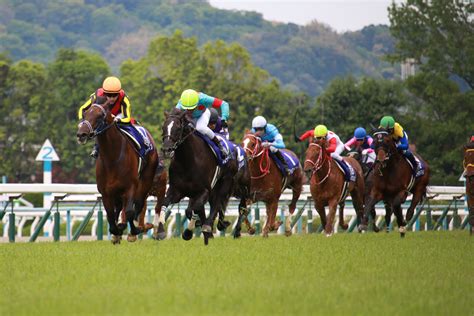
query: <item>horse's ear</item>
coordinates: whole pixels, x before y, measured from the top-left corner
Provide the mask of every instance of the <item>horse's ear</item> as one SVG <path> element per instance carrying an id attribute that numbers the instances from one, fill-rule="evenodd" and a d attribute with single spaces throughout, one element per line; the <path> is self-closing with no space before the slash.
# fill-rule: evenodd
<path id="1" fill-rule="evenodd" d="M 169 116 L 169 112 L 165 111 L 164 112 L 164 116 L 166 120 Z"/>
<path id="2" fill-rule="evenodd" d="M 246 128 L 245 129 L 244 133 L 247 134 L 251 133 L 250 132 L 250 129 Z"/>

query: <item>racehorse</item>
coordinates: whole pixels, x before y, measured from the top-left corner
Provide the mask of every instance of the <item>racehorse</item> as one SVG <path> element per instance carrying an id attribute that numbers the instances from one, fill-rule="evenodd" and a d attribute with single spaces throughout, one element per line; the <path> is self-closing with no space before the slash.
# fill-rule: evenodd
<path id="1" fill-rule="evenodd" d="M 365 181 L 364 202 L 367 197 L 370 193 L 371 188 L 373 183 L 374 169 L 372 168 L 372 164 L 365 163 L 362 158 L 362 150 L 358 150 L 349 152 L 346 156 L 356 159 L 359 164 L 361 165 Z M 388 203 L 384 201 L 385 211 L 386 211 L 385 216 L 386 229 L 388 233 L 391 220 L 392 213 L 391 207 Z M 374 220 L 373 229 L 375 232 L 379 232 L 379 229 L 376 224 L 375 221 L 376 216 L 375 207 L 371 211 L 371 215 Z"/>
<path id="2" fill-rule="evenodd" d="M 283 191 L 287 188 L 291 188 L 293 193 L 289 208 L 290 214 L 293 214 L 299 197 L 302 191 L 304 179 L 301 166 L 295 169 L 291 175 L 287 176 L 283 176 L 279 170 L 275 162 L 269 157 L 269 149 L 262 146 L 262 142 L 260 138 L 251 133 L 246 133 L 242 141 L 242 145 L 248 157 L 251 179 L 250 199 L 252 202 L 263 201 L 266 206 L 267 220 L 263 230 L 263 237 L 268 237 L 269 231 L 277 230 L 282 223 L 281 221 L 276 221 L 276 216 L 279 199 Z M 285 225 L 285 233 L 287 236 L 291 235 L 290 218 L 288 216 Z M 284 150 L 284 152 L 290 153 L 295 156 L 290 150 Z"/>
<path id="3" fill-rule="evenodd" d="M 464 174 L 466 181 L 466 193 L 469 212 L 469 216 L 470 232 L 471 236 L 474 232 L 474 142 L 471 142 L 464 146 L 464 161 L 463 159 Z"/>
<path id="4" fill-rule="evenodd" d="M 403 155 L 399 152 L 393 139 L 389 133 L 383 129 L 379 129 L 374 135 L 374 141 L 376 156 L 376 160 L 374 168 L 373 184 L 365 202 L 364 217 L 359 229 L 363 231 L 367 230 L 368 217 L 368 213 L 375 205 L 378 201 L 383 200 L 388 203 L 396 216 L 400 234 L 404 238 L 406 231 L 406 222 L 403 216 L 401 204 L 404 203 L 410 191 L 413 195 L 411 202 L 406 215 L 406 221 L 412 218 L 415 208 L 422 199 L 426 197 L 427 187 L 429 181 L 430 171 L 428 164 L 418 156 L 417 157 L 425 166 L 424 174 L 413 179 L 412 173 L 412 169 Z"/>
<path id="5" fill-rule="evenodd" d="M 170 114 L 165 113 L 165 120 L 162 127 L 163 143 L 162 150 L 166 158 L 171 158 L 169 169 L 169 185 L 162 208 L 166 208 L 171 204 L 177 203 L 184 197 L 189 197 L 189 204 L 185 212 L 186 216 L 190 221 L 181 238 L 190 240 L 198 219 L 202 225 L 205 245 L 209 244 L 207 239 L 212 238 L 212 228 L 214 220 L 219 212 L 224 212 L 227 206 L 230 197 L 233 193 L 235 177 L 238 171 L 237 150 L 232 151 L 233 158 L 223 165 L 219 165 L 212 151 L 202 138 L 195 134 L 193 123 L 185 112 L 175 108 Z M 210 212 L 207 218 L 205 212 L 205 202 L 210 203 Z M 245 207 L 245 200 L 241 200 L 240 207 Z"/>
<path id="6" fill-rule="evenodd" d="M 113 244 L 120 243 L 123 232 L 126 227 L 125 223 L 118 223 L 120 212 L 124 207 L 127 221 L 130 225 L 130 233 L 133 237 L 142 231 L 135 224 L 142 210 L 151 187 L 158 164 L 158 154 L 156 150 L 152 150 L 144 157 L 144 161 L 140 161 L 140 157 L 130 139 L 121 132 L 110 111 L 110 105 L 93 104 L 88 110 L 83 113 L 83 120 L 78 124 L 77 138 L 78 144 L 84 144 L 89 140 L 96 137 L 100 148 L 100 154 L 96 162 L 96 178 L 98 190 L 101 194 L 106 213 Z M 155 146 L 151 136 L 148 132 L 149 141 Z"/>
<path id="7" fill-rule="evenodd" d="M 347 229 L 347 224 L 344 224 L 343 208 L 345 199 L 349 192 L 351 195 L 353 204 L 357 214 L 358 220 L 361 220 L 363 213 L 364 189 L 364 180 L 362 168 L 354 158 L 348 157 L 342 158 L 355 169 L 356 176 L 355 181 L 350 181 L 347 185 L 345 182 L 345 176 L 330 156 L 326 149 L 326 141 L 323 139 L 310 143 L 306 151 L 304 166 L 305 173 L 311 173 L 310 180 L 310 189 L 315 207 L 321 219 L 321 223 L 324 228 L 326 236 L 330 237 L 333 233 L 333 228 L 337 205 L 340 205 L 340 224 L 342 228 Z M 329 207 L 328 217 L 326 217 L 325 206 Z"/>

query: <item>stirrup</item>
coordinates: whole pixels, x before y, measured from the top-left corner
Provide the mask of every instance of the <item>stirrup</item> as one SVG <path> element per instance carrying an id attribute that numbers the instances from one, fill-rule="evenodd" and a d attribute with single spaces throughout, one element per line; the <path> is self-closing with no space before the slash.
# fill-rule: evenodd
<path id="1" fill-rule="evenodd" d="M 99 158 L 98 157 L 99 153 L 97 150 L 93 150 L 90 154 L 90 158 L 91 157 L 95 159 Z"/>

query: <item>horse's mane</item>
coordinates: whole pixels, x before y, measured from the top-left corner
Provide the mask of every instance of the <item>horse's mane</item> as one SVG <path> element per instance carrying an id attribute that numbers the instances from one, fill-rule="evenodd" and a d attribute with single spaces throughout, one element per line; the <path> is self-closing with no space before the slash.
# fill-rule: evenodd
<path id="1" fill-rule="evenodd" d="M 466 144 L 465 147 L 467 149 L 474 149 L 474 142 L 470 142 Z"/>

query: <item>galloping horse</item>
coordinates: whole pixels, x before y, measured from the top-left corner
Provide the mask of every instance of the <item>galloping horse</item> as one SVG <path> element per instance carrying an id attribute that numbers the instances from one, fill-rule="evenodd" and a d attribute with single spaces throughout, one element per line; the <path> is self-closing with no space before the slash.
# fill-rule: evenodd
<path id="1" fill-rule="evenodd" d="M 466 193 L 469 212 L 469 216 L 470 232 L 471 236 L 474 232 L 474 142 L 469 142 L 464 148 L 464 155 L 463 166 L 465 171 L 464 175 L 466 179 Z"/>
<path id="2" fill-rule="evenodd" d="M 275 162 L 270 158 L 268 148 L 264 148 L 260 138 L 251 133 L 247 133 L 242 140 L 242 145 L 248 157 L 251 179 L 250 199 L 252 202 L 263 201 L 266 206 L 267 220 L 263 230 L 263 236 L 267 238 L 270 231 L 277 230 L 282 223 L 281 221 L 275 222 L 279 199 L 284 189 L 291 187 L 293 194 L 289 209 L 290 214 L 293 214 L 299 197 L 302 191 L 304 179 L 301 166 L 295 169 L 292 175 L 288 176 L 283 176 L 279 170 Z M 290 221 L 288 216 L 285 226 L 285 233 L 287 236 L 291 235 Z M 290 153 L 295 157 L 293 153 L 287 149 L 283 151 Z"/>
<path id="3" fill-rule="evenodd" d="M 196 221 L 200 218 L 205 245 L 212 236 L 212 228 L 214 220 L 219 212 L 224 212 L 230 197 L 233 193 L 235 177 L 238 170 L 237 149 L 232 152 L 233 158 L 220 167 L 212 151 L 202 138 L 195 134 L 193 125 L 186 112 L 175 108 L 170 114 L 165 113 L 166 118 L 163 124 L 163 150 L 165 157 L 171 158 L 169 170 L 169 185 L 162 208 L 166 208 L 171 204 L 177 203 L 184 197 L 189 197 L 189 205 L 185 212 L 190 222 L 187 229 L 182 234 L 183 239 L 188 240 L 192 239 L 192 232 L 196 225 Z M 206 217 L 204 208 L 207 201 L 210 205 L 210 215 Z M 245 197 L 240 203 L 239 208 L 245 208 Z"/>
<path id="4" fill-rule="evenodd" d="M 309 144 L 306 152 L 306 156 L 304 164 L 304 172 L 311 173 L 310 184 L 310 189 L 314 202 L 315 207 L 321 219 L 321 223 L 324 228 L 326 236 L 331 236 L 333 232 L 334 219 L 337 207 L 340 204 L 340 226 L 347 230 L 347 224 L 344 224 L 343 208 L 345 199 L 348 193 L 350 193 L 359 220 L 361 220 L 363 212 L 364 188 L 364 179 L 362 169 L 358 162 L 354 158 L 346 157 L 343 159 L 352 166 L 356 174 L 355 182 L 350 181 L 348 185 L 345 184 L 345 176 L 330 156 L 326 149 L 326 140 L 317 140 Z M 328 219 L 326 216 L 325 206 L 329 207 Z"/>
<path id="5" fill-rule="evenodd" d="M 378 130 L 374 135 L 375 150 L 377 157 L 374 167 L 373 184 L 371 188 L 370 193 L 366 198 L 365 205 L 363 222 L 359 227 L 360 230 L 366 230 L 368 221 L 368 212 L 381 200 L 386 201 L 391 207 L 396 217 L 401 237 L 404 237 L 406 232 L 406 222 L 403 216 L 401 204 L 404 203 L 410 191 L 413 195 L 411 203 L 407 211 L 406 218 L 408 221 L 413 217 L 414 210 L 417 205 L 426 195 L 430 172 L 429 165 L 418 156 L 418 157 L 425 167 L 424 174 L 413 179 L 412 173 L 412 169 L 404 157 L 398 150 L 394 141 L 387 131 L 383 130 Z"/>
<path id="6" fill-rule="evenodd" d="M 117 224 L 120 212 L 124 208 L 127 220 L 130 225 L 130 233 L 133 237 L 142 231 L 134 225 L 142 210 L 151 187 L 158 164 L 158 154 L 156 150 L 151 150 L 144 159 L 146 161 L 141 161 L 131 141 L 120 130 L 118 126 L 114 121 L 110 110 L 110 106 L 94 104 L 83 114 L 84 119 L 79 123 L 77 135 L 78 144 L 84 144 L 89 140 L 96 137 L 101 150 L 100 154 L 96 162 L 96 178 L 98 190 L 101 194 L 106 212 L 113 244 L 120 243 L 121 237 L 126 226 L 124 223 Z M 154 147 L 154 142 L 150 134 L 148 136 Z"/>

